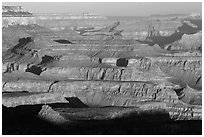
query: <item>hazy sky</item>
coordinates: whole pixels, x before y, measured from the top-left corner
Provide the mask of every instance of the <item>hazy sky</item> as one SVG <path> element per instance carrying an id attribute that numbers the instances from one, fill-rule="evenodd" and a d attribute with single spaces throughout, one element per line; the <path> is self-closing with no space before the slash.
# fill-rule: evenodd
<path id="1" fill-rule="evenodd" d="M 71 2 L 58 2 L 60 3 L 54 2 L 13 2 L 15 3 L 8 2 L 10 3 L 3 2 L 3 6 L 6 5 L 18 5 L 22 6 L 27 10 L 33 13 L 46 13 L 63 12 L 80 13 L 85 12 L 89 12 L 98 13 L 105 16 L 147 16 L 153 14 L 164 14 L 185 13 L 192 13 L 190 12 L 202 13 L 202 3 L 200 2 L 169 2 L 163 2 L 165 3 L 157 2 L 105 2 L 75 2 L 77 3 Z"/>

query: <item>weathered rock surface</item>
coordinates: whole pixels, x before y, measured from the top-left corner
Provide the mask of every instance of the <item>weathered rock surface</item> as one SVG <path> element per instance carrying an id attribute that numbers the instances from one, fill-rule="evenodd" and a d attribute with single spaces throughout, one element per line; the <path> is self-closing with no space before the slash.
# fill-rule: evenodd
<path id="1" fill-rule="evenodd" d="M 101 29 L 95 32 L 95 29 L 79 29 L 89 36 L 80 36 L 73 31 L 67 32 L 61 31 L 57 33 L 43 27 L 34 24 L 30 25 L 16 25 L 4 28 L 3 27 L 2 87 L 2 105 L 7 109 L 14 110 L 23 107 L 41 107 L 34 113 L 37 117 L 44 120 L 63 127 L 67 129 L 74 125 L 82 125 L 87 122 L 91 124 L 120 120 L 128 121 L 132 119 L 136 123 L 144 123 L 145 120 L 150 125 L 153 123 L 167 123 L 173 121 L 196 120 L 202 120 L 202 51 L 201 53 L 202 45 L 202 27 L 200 23 L 200 19 L 187 19 L 185 15 L 177 18 L 172 17 L 170 18 L 161 17 L 161 20 L 154 20 L 152 23 L 156 30 L 148 30 L 148 25 L 154 17 L 142 20 L 146 23 L 137 26 L 135 31 L 138 38 L 128 39 L 125 37 L 126 33 L 132 33 L 123 31 L 121 37 L 112 37 L 112 32 L 115 32 L 115 25 Z M 98 37 L 99 32 L 109 37 Z M 119 25 L 120 30 L 125 29 Z M 185 21 L 181 24 L 181 20 Z M 48 27 L 52 28 L 52 24 Z"/>
<path id="2" fill-rule="evenodd" d="M 174 50 L 189 49 L 194 50 L 198 50 L 202 51 L 202 32 L 200 32 L 190 35 L 188 35 L 186 34 L 182 36 L 181 40 L 175 42 L 168 47 L 168 49 Z"/>
<path id="3" fill-rule="evenodd" d="M 62 102 L 65 103 L 69 102 L 60 95 L 58 95 L 50 93 L 28 93 L 24 92 L 20 93 L 20 92 L 18 93 L 10 93 L 12 94 L 7 93 L 3 94 L 2 97 L 2 104 L 7 107 L 14 107 L 22 105 L 33 105 L 40 104 L 55 103 L 60 102 L 61 104 Z"/>
<path id="4" fill-rule="evenodd" d="M 22 6 L 2 6 L 2 20 L 3 24 L 2 25 L 3 27 L 7 27 L 13 25 L 22 25 L 35 24 L 36 22 L 36 20 L 32 13 L 29 12 L 24 10 Z"/>
<path id="5" fill-rule="evenodd" d="M 179 99 L 176 93 L 172 88 L 171 84 L 166 83 L 166 87 L 161 85 L 158 85 L 153 82 L 141 82 L 137 81 L 133 82 L 97 81 L 75 81 L 71 80 L 61 81 L 60 82 L 56 81 L 50 82 L 52 81 L 41 81 L 40 79 L 30 80 L 29 79 L 25 81 L 21 80 L 4 82 L 3 87 L 3 91 L 6 92 L 27 91 L 32 93 L 41 92 L 47 92 L 56 93 L 56 95 L 60 95 L 64 97 L 68 97 L 73 96 L 77 97 L 81 100 L 86 104 L 90 106 L 135 106 L 137 103 L 145 101 L 161 101 L 166 102 L 170 104 L 178 103 Z M 189 94 L 188 101 L 187 103 L 191 104 L 190 101 L 195 100 L 195 94 Z M 198 98 L 197 102 L 199 102 L 198 104 L 201 104 L 201 98 Z M 170 88 L 166 88 L 168 84 Z M 184 94 L 188 94 L 186 91 Z M 194 105 L 198 103 L 193 103 Z"/>

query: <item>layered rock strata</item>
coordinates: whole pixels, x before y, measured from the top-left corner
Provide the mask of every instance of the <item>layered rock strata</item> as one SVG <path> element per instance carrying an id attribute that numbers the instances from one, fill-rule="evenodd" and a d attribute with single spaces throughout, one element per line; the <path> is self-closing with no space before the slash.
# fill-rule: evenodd
<path id="1" fill-rule="evenodd" d="M 172 40 L 170 36 L 165 37 L 161 36 L 151 36 L 144 40 L 139 39 L 135 40 L 131 39 L 125 40 L 122 38 L 117 39 L 113 38 L 97 39 L 93 38 L 92 40 L 84 38 L 78 39 L 68 38 L 64 39 L 58 34 L 37 25 L 17 26 L 8 27 L 3 29 L 3 48 L 4 46 L 2 61 L 3 66 L 2 93 L 2 103 L 5 108 L 14 108 L 39 105 L 41 107 L 37 114 L 38 117 L 53 123 L 65 126 L 71 124 L 84 121 L 97 121 L 102 120 L 106 121 L 118 119 L 133 119 L 136 121 L 161 121 L 202 120 L 201 112 L 202 108 L 202 50 L 201 33 L 199 23 L 196 30 L 192 32 L 187 31 L 183 28 L 176 28 L 177 32 L 172 34 L 182 33 L 181 37 Z M 166 39 L 170 39 L 170 41 L 163 43 Z M 190 22 L 196 24 L 194 21 Z"/>

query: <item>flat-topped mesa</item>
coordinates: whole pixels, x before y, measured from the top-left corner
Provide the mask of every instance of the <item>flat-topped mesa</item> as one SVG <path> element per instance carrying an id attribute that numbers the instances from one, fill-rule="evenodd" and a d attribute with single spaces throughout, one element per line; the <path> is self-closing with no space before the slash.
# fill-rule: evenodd
<path id="1" fill-rule="evenodd" d="M 22 6 L 2 6 L 2 19 L 3 23 L 2 25 L 3 27 L 7 27 L 13 25 L 22 25 L 35 24 L 36 22 L 36 20 L 32 13 L 28 12 L 29 11 L 24 10 Z"/>

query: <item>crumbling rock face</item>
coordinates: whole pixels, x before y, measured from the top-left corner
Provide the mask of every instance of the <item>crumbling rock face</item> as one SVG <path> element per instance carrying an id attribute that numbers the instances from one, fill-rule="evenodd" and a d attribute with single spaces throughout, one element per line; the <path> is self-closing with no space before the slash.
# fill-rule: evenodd
<path id="1" fill-rule="evenodd" d="M 178 98 L 176 94 L 173 90 L 164 88 L 159 86 L 155 86 L 155 84 L 150 82 L 151 83 L 141 82 L 117 82 L 103 81 L 105 82 L 97 81 L 74 81 L 48 82 L 44 81 L 38 82 L 35 80 L 28 80 L 22 83 L 22 80 L 14 82 L 7 82 L 4 84 L 3 91 L 9 92 L 22 91 L 28 91 L 33 93 L 38 92 L 50 92 L 57 95 L 64 97 L 76 96 L 84 103 L 90 106 L 108 106 L 112 105 L 121 106 L 135 106 L 137 103 L 145 101 L 162 101 L 166 102 L 170 104 L 178 103 Z M 38 86 L 38 88 L 34 87 Z"/>
<path id="2" fill-rule="evenodd" d="M 141 60 L 140 58 L 141 62 L 139 70 L 142 71 L 148 71 L 150 69 L 151 65 L 151 60 L 147 58 L 141 58 Z"/>
<path id="3" fill-rule="evenodd" d="M 177 96 L 178 95 L 180 100 L 185 103 L 193 105 L 202 105 L 202 96 L 201 92 L 198 91 L 189 87 L 190 86 L 186 86 L 185 88 L 174 90 L 177 92 Z"/>
<path id="4" fill-rule="evenodd" d="M 28 64 L 26 65 L 32 64 L 36 64 L 34 63 L 41 61 L 36 53 L 37 51 L 32 49 L 32 47 L 33 39 L 30 37 L 26 37 L 28 38 L 23 38 L 19 39 L 19 43 L 17 45 L 3 53 L 3 62 L 5 70 L 4 72 L 9 72 L 17 70 L 19 70 L 19 65 L 24 64 Z"/>
<path id="5" fill-rule="evenodd" d="M 161 69 L 171 76 L 172 76 L 178 80 L 179 81 L 175 81 L 180 83 L 181 86 L 185 86 L 186 85 L 190 86 L 190 87 L 198 90 L 202 90 L 202 77 L 201 72 L 193 70 L 185 70 L 178 67 L 170 67 L 166 68 L 162 67 Z"/>

